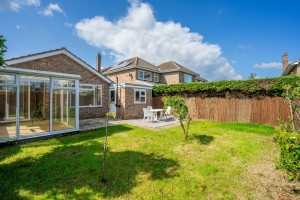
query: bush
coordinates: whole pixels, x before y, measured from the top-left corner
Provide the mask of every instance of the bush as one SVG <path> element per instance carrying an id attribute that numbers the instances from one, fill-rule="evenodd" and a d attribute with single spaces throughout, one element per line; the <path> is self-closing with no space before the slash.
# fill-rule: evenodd
<path id="1" fill-rule="evenodd" d="M 284 91 L 286 85 L 295 85 L 295 83 L 300 82 L 300 77 L 298 76 L 293 75 L 289 76 L 276 78 L 258 79 L 246 80 L 238 80 L 211 82 L 202 83 L 198 82 L 177 84 L 165 85 L 159 85 L 153 87 L 153 96 L 164 96 L 180 94 L 189 95 L 197 93 L 197 95 L 204 97 L 235 97 L 242 98 L 251 97 L 274 96 L 283 96 Z"/>
<path id="2" fill-rule="evenodd" d="M 296 180 L 300 180 L 300 134 L 284 132 L 280 132 L 276 138 L 278 142 L 280 145 L 280 159 L 278 165 L 279 168 L 286 171 L 289 177 L 290 182 L 291 181 Z"/>

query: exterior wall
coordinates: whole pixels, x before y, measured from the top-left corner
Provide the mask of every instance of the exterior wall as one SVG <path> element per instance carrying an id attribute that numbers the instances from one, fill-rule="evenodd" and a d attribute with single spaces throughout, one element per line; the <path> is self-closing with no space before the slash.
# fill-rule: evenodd
<path id="1" fill-rule="evenodd" d="M 169 72 L 171 73 L 167 73 L 161 74 L 160 78 L 161 78 L 160 82 L 166 84 L 174 84 L 179 83 L 180 79 L 180 77 L 179 72 Z"/>
<path id="2" fill-rule="evenodd" d="M 119 108 L 117 108 L 117 116 L 122 118 L 125 119 L 129 119 L 142 118 L 143 116 L 143 108 L 145 108 L 148 106 L 152 106 L 152 90 L 148 89 L 146 91 L 146 103 L 136 104 L 134 102 L 134 88 L 122 88 L 120 94 L 119 99 L 120 97 L 120 103 L 121 107 Z"/>
<path id="3" fill-rule="evenodd" d="M 119 83 L 135 83 L 136 81 L 137 73 L 137 69 L 129 69 L 127 70 L 121 71 L 106 75 L 109 79 L 116 83 L 116 76 L 118 76 L 118 79 Z"/>
<path id="4" fill-rule="evenodd" d="M 62 73 L 73 74 L 81 75 L 82 79 L 80 80 L 80 84 L 95 84 L 102 85 L 102 107 L 80 108 L 80 119 L 92 118 L 99 117 L 103 117 L 107 111 L 108 105 L 108 88 L 109 84 L 105 81 L 76 62 L 67 56 L 63 54 L 58 54 L 60 55 L 51 56 L 43 58 L 25 62 L 11 65 L 9 66 L 20 68 L 37 70 Z"/>

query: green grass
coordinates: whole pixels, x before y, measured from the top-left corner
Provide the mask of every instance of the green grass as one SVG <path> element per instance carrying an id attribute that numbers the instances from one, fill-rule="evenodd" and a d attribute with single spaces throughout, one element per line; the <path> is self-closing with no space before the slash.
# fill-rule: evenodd
<path id="1" fill-rule="evenodd" d="M 255 185 L 250 183 L 254 178 L 248 170 L 248 166 L 253 166 L 262 160 L 267 152 L 275 159 L 278 146 L 272 141 L 275 128 L 261 125 L 205 122 L 191 122 L 190 138 L 185 142 L 180 127 L 157 131 L 151 131 L 127 125 L 121 125 L 109 127 L 109 152 L 106 170 L 106 183 L 101 183 L 100 179 L 104 134 L 104 129 L 99 129 L 61 138 L 27 144 L 0 149 L 0 193 L 1 199 L 127 199 L 230 199 L 242 198 L 251 199 L 259 195 Z"/>

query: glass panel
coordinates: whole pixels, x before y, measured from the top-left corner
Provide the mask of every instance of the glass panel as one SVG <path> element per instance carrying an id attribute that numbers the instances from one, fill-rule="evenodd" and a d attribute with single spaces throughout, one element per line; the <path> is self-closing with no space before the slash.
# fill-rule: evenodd
<path id="1" fill-rule="evenodd" d="M 75 108 L 71 106 L 72 99 L 75 99 L 75 92 L 76 91 L 72 90 L 53 89 L 53 100 L 52 98 L 53 106 L 53 123 L 53 131 L 62 130 L 73 128 L 75 128 Z"/>
<path id="2" fill-rule="evenodd" d="M 100 100 L 102 100 L 101 93 L 102 95 L 101 89 L 102 91 L 102 87 L 100 87 L 96 86 L 95 89 L 95 93 L 96 103 L 95 101 L 96 105 L 102 105 L 102 101 Z"/>
<path id="3" fill-rule="evenodd" d="M 141 97 L 140 100 L 140 102 L 145 103 L 146 102 L 146 98 L 145 97 Z"/>
<path id="4" fill-rule="evenodd" d="M 155 82 L 159 82 L 159 74 L 156 74 L 155 72 L 154 76 L 154 80 Z"/>
<path id="5" fill-rule="evenodd" d="M 0 138 L 15 137 L 16 135 L 16 123 L 15 118 L 11 118 L 10 116 L 14 115 L 15 117 L 16 109 L 16 87 L 2 87 L 0 86 L 0 134 Z M 9 113 L 13 111 L 13 114 Z"/>
<path id="6" fill-rule="evenodd" d="M 0 85 L 2 83 L 11 84 L 15 84 L 15 76 L 13 75 L 9 75 L 0 73 Z"/>
<path id="7" fill-rule="evenodd" d="M 140 101 L 140 91 L 135 91 L 135 101 L 138 102 Z"/>
<path id="8" fill-rule="evenodd" d="M 141 91 L 141 95 L 144 96 L 145 95 L 145 91 Z"/>
<path id="9" fill-rule="evenodd" d="M 85 89 L 89 89 L 93 90 L 94 88 L 94 86 L 82 85 L 80 85 L 80 88 Z"/>
<path id="10" fill-rule="evenodd" d="M 192 76 L 188 74 L 184 74 L 184 82 L 192 82 Z"/>
<path id="11" fill-rule="evenodd" d="M 75 81 L 73 80 L 55 79 L 54 82 L 54 86 L 57 87 L 75 87 Z"/>
<path id="12" fill-rule="evenodd" d="M 110 90 L 110 102 L 115 102 L 115 90 Z"/>
<path id="13" fill-rule="evenodd" d="M 93 106 L 94 104 L 94 91 L 92 90 L 80 90 L 79 93 L 80 98 L 79 99 L 79 106 Z"/>
<path id="14" fill-rule="evenodd" d="M 50 78 L 37 77 L 27 76 L 20 76 L 20 135 L 34 134 L 38 133 L 49 132 L 50 130 L 49 109 L 50 111 Z"/>
<path id="15" fill-rule="evenodd" d="M 138 73 L 138 79 L 143 79 L 144 77 L 144 72 L 141 70 L 139 70 Z"/>
<path id="16" fill-rule="evenodd" d="M 144 72 L 144 79 L 146 80 L 150 80 L 151 82 L 152 78 L 152 73 L 150 72 Z"/>

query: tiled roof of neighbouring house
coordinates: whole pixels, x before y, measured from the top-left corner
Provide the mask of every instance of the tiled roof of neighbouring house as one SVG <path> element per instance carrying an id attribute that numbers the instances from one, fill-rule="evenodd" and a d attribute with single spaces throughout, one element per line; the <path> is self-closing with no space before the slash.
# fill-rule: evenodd
<path id="1" fill-rule="evenodd" d="M 173 61 L 169 61 L 164 63 L 163 63 L 158 66 L 158 68 L 159 68 L 161 72 L 168 71 L 179 70 L 184 71 L 188 73 L 195 74 L 193 75 L 197 75 L 199 74 L 195 72 L 177 63 Z"/>

